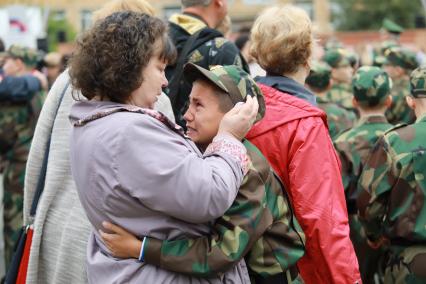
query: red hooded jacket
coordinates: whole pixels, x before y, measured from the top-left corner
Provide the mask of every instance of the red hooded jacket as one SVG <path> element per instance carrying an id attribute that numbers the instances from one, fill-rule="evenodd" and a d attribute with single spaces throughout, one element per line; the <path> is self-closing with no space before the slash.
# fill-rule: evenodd
<path id="1" fill-rule="evenodd" d="M 306 253 L 299 261 L 298 266 L 302 277 L 305 283 L 361 283 L 357 259 L 350 238 L 346 205 L 340 170 L 340 163 L 337 157 L 327 130 L 326 114 L 306 101 L 263 84 L 259 84 L 264 95 L 266 104 L 266 116 L 252 128 L 246 137 L 261 150 L 283 181 L 289 192 L 297 219 L 306 235 Z"/>

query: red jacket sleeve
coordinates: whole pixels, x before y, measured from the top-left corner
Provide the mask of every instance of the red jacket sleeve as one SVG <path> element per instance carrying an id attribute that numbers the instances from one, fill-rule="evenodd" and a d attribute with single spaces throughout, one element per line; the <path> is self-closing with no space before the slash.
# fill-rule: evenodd
<path id="1" fill-rule="evenodd" d="M 358 262 L 349 235 L 349 226 L 344 191 L 342 184 L 339 163 L 326 127 L 320 117 L 310 117 L 288 123 L 287 127 L 296 129 L 293 139 L 289 141 L 284 132 L 280 138 L 282 142 L 288 143 L 288 153 L 283 154 L 287 157 L 289 189 L 292 198 L 295 214 L 306 236 L 306 253 L 298 263 L 302 277 L 306 283 L 361 283 Z"/>

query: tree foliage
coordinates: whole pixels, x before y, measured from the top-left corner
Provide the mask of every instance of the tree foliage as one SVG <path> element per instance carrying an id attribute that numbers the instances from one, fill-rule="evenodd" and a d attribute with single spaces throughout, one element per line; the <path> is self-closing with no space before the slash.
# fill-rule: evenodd
<path id="1" fill-rule="evenodd" d="M 380 29 L 383 19 L 387 18 L 397 23 L 404 28 L 415 28 L 415 18 L 425 16 L 425 12 L 420 0 L 332 0 L 333 6 L 336 8 L 333 14 L 333 20 L 338 30 L 365 30 Z"/>
<path id="2" fill-rule="evenodd" d="M 57 19 L 54 15 L 50 15 L 48 20 L 48 24 L 47 31 L 48 39 L 49 51 L 56 51 L 58 43 L 61 41 L 68 42 L 74 41 L 76 36 L 76 32 L 73 26 L 69 22 L 66 18 L 61 19 Z"/>

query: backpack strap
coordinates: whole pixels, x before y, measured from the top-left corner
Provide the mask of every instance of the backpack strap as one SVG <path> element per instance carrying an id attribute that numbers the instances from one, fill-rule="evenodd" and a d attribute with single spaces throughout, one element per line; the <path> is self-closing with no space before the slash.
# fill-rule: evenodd
<path id="1" fill-rule="evenodd" d="M 212 29 L 208 28 L 204 28 L 189 36 L 188 39 L 183 47 L 181 52 L 178 57 L 172 77 L 169 83 L 169 91 L 168 95 L 170 99 L 173 107 L 178 100 L 180 87 L 180 83 L 183 77 L 183 73 L 184 65 L 188 62 L 188 58 L 191 53 L 199 47 L 205 43 L 217 37 L 222 37 L 223 35 L 219 31 Z M 170 25 L 181 27 L 171 22 Z"/>

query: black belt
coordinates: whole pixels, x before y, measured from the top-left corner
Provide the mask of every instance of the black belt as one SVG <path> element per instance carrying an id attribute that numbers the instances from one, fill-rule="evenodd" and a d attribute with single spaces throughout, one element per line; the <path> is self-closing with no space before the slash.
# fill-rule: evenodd
<path id="1" fill-rule="evenodd" d="M 352 199 L 348 199 L 350 200 L 347 200 L 347 207 L 348 215 L 353 215 L 357 214 L 358 209 L 357 207 L 356 200 Z"/>
<path id="2" fill-rule="evenodd" d="M 256 284 L 289 284 L 287 280 L 287 276 L 285 272 L 281 272 L 281 273 L 265 277 L 263 277 L 260 275 L 251 271 L 249 271 L 250 275 L 250 278 L 255 281 L 253 282 Z M 293 282 L 297 277 L 299 273 L 297 268 L 295 264 L 294 266 L 290 267 L 289 270 L 291 278 Z"/>

